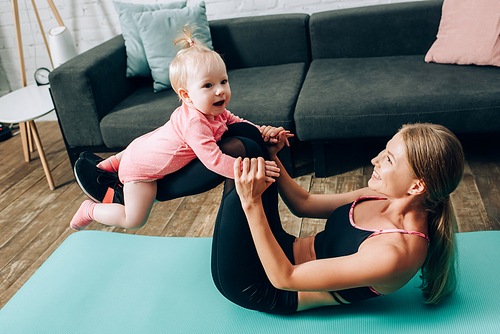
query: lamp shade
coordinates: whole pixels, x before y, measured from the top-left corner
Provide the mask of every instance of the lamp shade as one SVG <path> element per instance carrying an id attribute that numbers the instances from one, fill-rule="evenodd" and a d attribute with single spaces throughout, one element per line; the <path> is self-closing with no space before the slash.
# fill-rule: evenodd
<path id="1" fill-rule="evenodd" d="M 52 28 L 49 32 L 49 47 L 51 51 L 51 55 L 53 63 L 54 68 L 55 68 L 77 55 L 77 50 L 74 41 L 70 32 L 65 26 L 58 26 L 60 27 Z"/>

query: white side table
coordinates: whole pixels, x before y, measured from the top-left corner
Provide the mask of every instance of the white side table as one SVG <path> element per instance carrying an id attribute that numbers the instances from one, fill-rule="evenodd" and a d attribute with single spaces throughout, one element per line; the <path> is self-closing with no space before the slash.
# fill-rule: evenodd
<path id="1" fill-rule="evenodd" d="M 47 114 L 54 110 L 54 108 L 50 94 L 48 85 L 42 86 L 30 85 L 0 97 L 0 122 L 7 123 L 19 123 L 25 160 L 26 162 L 30 162 L 29 136 L 31 134 L 35 142 L 50 189 L 54 191 L 55 187 L 46 158 L 34 120 Z"/>

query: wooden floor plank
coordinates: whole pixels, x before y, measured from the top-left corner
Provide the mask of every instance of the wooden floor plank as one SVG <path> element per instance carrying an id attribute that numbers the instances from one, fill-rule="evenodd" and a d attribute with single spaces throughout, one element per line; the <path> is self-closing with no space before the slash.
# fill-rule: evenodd
<path id="1" fill-rule="evenodd" d="M 193 232 L 192 227 L 203 205 L 207 199 L 208 194 L 206 193 L 196 195 L 192 196 L 183 198 L 181 204 L 167 224 L 165 229 L 162 231 L 161 235 L 166 237 L 171 236 L 182 236 L 191 237 L 196 236 L 191 234 Z"/>
<path id="2" fill-rule="evenodd" d="M 28 268 L 23 272 L 21 276 L 6 289 L 2 292 L 0 292 L 0 308 L 2 308 L 7 302 L 22 286 L 57 248 L 65 239 L 75 231 L 69 230 L 71 229 L 66 229 L 63 234 L 62 234 L 52 243 L 50 247 L 46 249 L 44 253 Z"/>
<path id="3" fill-rule="evenodd" d="M 54 241 L 58 239 L 60 235 L 71 231 L 68 223 L 70 218 L 67 213 L 69 212 L 73 213 L 74 202 L 67 202 L 66 197 L 69 196 L 73 197 L 79 195 L 75 192 L 71 194 L 71 189 L 69 186 L 67 191 L 50 203 L 44 211 L 39 213 L 25 228 L 15 235 L 2 249 L 2 266 L 0 270 L 0 294 L 10 287 L 13 283 L 23 275 L 25 270 L 28 270 L 45 251 L 53 245 Z"/>
<path id="4" fill-rule="evenodd" d="M 486 163 L 474 159 L 469 162 L 470 168 L 475 180 L 481 200 L 487 214 L 488 220 L 491 225 L 491 230 L 500 230 L 500 171 L 498 166 L 495 162 Z"/>
<path id="5" fill-rule="evenodd" d="M 19 201 L 21 206 L 26 205 L 23 210 L 17 208 L 13 215 L 9 215 L 9 210 L 4 210 L 6 216 L 5 220 L 22 222 L 26 212 L 30 213 L 30 220 L 24 220 L 25 224 L 10 224 L 3 229 L 0 235 L 0 243 L 3 255 L 0 261 L 0 268 L 2 268 L 9 259 L 15 256 L 25 245 L 38 236 L 41 230 L 42 230 L 65 210 L 68 204 L 67 198 L 77 196 L 81 191 L 73 187 L 73 193 L 68 192 L 69 186 L 62 187 L 50 192 L 41 202 L 39 197 L 46 193 L 45 189 L 46 185 L 42 179 L 35 186 L 31 188 L 36 200 L 23 201 Z M 62 179 L 72 179 L 73 176 L 67 168 L 56 168 L 53 173 L 53 176 Z M 16 216 L 15 212 L 23 215 L 21 216 Z"/>
<path id="6" fill-rule="evenodd" d="M 465 232 L 481 230 L 491 230 L 491 224 L 481 199 L 475 180 L 474 176 L 468 164 L 466 162 L 463 178 L 456 190 L 450 195 L 450 200 L 451 200 L 458 226 L 458 232 Z"/>
<path id="7" fill-rule="evenodd" d="M 144 235 L 159 236 L 166 227 L 168 223 L 181 204 L 183 199 L 181 198 L 168 201 L 154 204 L 154 205 L 147 223 L 144 227 L 136 231 L 136 234 L 140 235 Z"/>
<path id="8" fill-rule="evenodd" d="M 214 225 L 219 208 L 222 196 L 223 190 L 223 183 L 217 187 L 207 192 L 206 195 L 207 195 L 198 212 L 187 234 L 188 236 L 195 237 L 211 237 L 213 234 Z"/>

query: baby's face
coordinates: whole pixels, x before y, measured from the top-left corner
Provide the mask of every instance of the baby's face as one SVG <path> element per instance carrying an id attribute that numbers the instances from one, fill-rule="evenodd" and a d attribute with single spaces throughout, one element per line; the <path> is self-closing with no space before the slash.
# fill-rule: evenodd
<path id="1" fill-rule="evenodd" d="M 228 82 L 228 78 L 225 66 L 221 65 L 213 65 L 209 72 L 206 68 L 199 71 L 199 73 L 190 75 L 187 81 L 186 89 L 189 97 L 185 101 L 193 107 L 201 112 L 209 119 L 213 120 L 215 116 L 222 114 L 228 104 L 231 97 L 231 90 Z"/>

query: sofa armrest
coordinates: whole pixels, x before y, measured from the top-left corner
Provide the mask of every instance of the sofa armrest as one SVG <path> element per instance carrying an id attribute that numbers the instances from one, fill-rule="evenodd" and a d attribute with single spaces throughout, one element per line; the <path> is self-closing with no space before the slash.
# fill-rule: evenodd
<path id="1" fill-rule="evenodd" d="M 435 40 L 441 17 L 442 0 L 433 0 L 362 7 L 350 9 L 338 10 L 312 14 L 310 20 L 311 46 L 313 59 L 338 58 L 355 58 L 425 54 Z"/>
<path id="2" fill-rule="evenodd" d="M 126 78 L 126 55 L 123 37 L 119 35 L 79 55 L 53 70 L 49 77 L 55 109 L 67 143 L 70 147 L 87 146 L 98 146 L 103 144 L 99 123 L 101 119 L 121 101 L 135 90 L 134 80 Z"/>
<path id="3" fill-rule="evenodd" d="M 293 63 L 310 63 L 309 24 L 309 14 L 282 14 L 280 15 L 270 15 L 209 21 L 214 49 L 222 55 L 228 69 L 234 69 L 269 66 Z"/>

